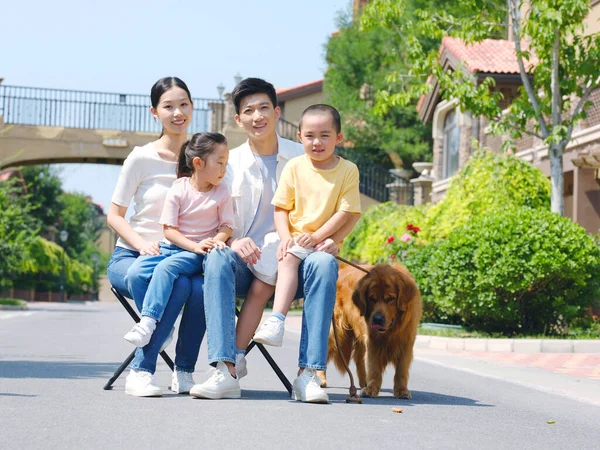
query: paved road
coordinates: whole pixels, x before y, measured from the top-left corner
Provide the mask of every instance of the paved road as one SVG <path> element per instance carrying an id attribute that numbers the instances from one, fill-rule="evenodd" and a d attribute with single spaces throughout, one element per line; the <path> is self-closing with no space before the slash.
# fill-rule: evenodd
<path id="1" fill-rule="evenodd" d="M 151 448 L 166 449 L 224 447 L 239 449 L 263 447 L 280 448 L 429 448 L 492 449 L 499 448 L 592 449 L 600 446 L 600 407 L 594 404 L 599 383 L 594 380 L 442 352 L 420 350 L 411 373 L 412 401 L 395 400 L 391 395 L 391 373 L 386 373 L 382 398 L 365 400 L 363 405 L 346 405 L 347 380 L 334 370 L 329 373 L 331 405 L 302 404 L 290 401 L 286 391 L 258 352 L 249 354 L 249 376 L 242 380 L 243 396 L 241 400 L 206 401 L 171 394 L 155 399 L 134 398 L 124 394 L 124 378 L 118 380 L 113 391 L 102 391 L 102 385 L 132 348 L 122 338 L 131 321 L 118 304 L 57 305 L 36 303 L 29 312 L 0 311 L 0 436 L 1 448 Z M 295 374 L 298 342 L 297 320 L 291 319 L 283 348 L 273 349 L 272 353 L 290 379 Z M 201 382 L 207 369 L 206 349 L 203 343 L 195 378 Z M 166 388 L 170 381 L 170 370 L 161 362 L 156 376 L 160 385 Z M 557 378 L 541 380 L 539 387 L 532 388 L 542 376 Z M 403 407 L 403 414 L 393 413 L 392 407 Z M 574 390 L 574 385 L 583 385 L 584 389 Z"/>

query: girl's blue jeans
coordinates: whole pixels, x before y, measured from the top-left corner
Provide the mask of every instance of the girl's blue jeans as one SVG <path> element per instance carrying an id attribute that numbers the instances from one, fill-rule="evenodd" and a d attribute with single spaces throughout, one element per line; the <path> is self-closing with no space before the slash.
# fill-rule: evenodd
<path id="1" fill-rule="evenodd" d="M 184 305 L 185 306 L 181 320 L 176 347 L 175 367 L 179 370 L 194 373 L 201 343 L 206 329 L 203 290 L 204 279 L 202 275 L 196 275 L 191 277 L 181 275 L 173 284 L 172 291 L 161 318 L 149 344 L 142 348 L 138 348 L 134 359 L 131 365 L 132 369 L 154 373 L 160 348 L 166 339 Z M 130 288 L 139 292 L 147 289 L 152 277 L 135 277 L 131 284 L 127 278 L 127 272 L 140 255 L 135 251 L 117 246 L 108 264 L 107 272 L 109 280 L 118 292 L 129 298 L 133 298 Z M 136 302 L 137 310 L 142 311 L 143 305 Z"/>

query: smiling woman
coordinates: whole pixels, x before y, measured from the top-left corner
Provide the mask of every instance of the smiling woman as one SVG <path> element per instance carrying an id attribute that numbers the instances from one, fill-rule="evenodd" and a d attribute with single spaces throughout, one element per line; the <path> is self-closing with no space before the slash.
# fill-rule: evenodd
<path id="1" fill-rule="evenodd" d="M 136 260 L 143 255 L 160 255 L 159 242 L 165 236 L 160 220 L 168 193 L 176 179 L 177 162 L 187 135 L 187 129 L 192 120 L 193 108 L 189 90 L 181 78 L 167 77 L 157 81 L 151 89 L 151 115 L 161 123 L 163 131 L 159 139 L 142 147 L 136 147 L 126 159 L 117 182 L 108 213 L 108 223 L 120 236 L 108 267 L 107 274 L 112 285 L 123 295 L 136 300 L 136 305 L 141 312 L 145 293 L 153 273 L 149 270 L 129 275 L 129 271 Z M 179 340 L 186 343 L 179 345 L 175 361 L 176 369 L 171 390 L 178 393 L 183 392 L 193 384 L 192 376 L 204 330 L 204 315 L 202 286 L 203 280 L 200 275 L 180 277 L 168 286 L 167 303 L 157 320 L 147 344 L 136 351 L 136 356 L 131 365 L 132 370 L 126 380 L 126 393 L 136 396 L 161 396 L 163 391 L 153 382 L 152 375 L 155 370 L 158 353 L 169 337 L 175 321 L 185 303 L 184 318 L 180 327 Z M 133 199 L 133 214 L 129 220 L 125 219 L 128 207 Z"/>

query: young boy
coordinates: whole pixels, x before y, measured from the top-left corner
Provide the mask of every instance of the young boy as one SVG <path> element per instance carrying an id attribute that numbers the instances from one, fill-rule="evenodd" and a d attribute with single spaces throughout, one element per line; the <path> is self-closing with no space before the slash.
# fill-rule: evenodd
<path id="1" fill-rule="evenodd" d="M 359 175 L 357 166 L 351 162 L 334 155 L 335 148 L 343 139 L 339 112 L 329 105 L 317 104 L 307 108 L 301 116 L 298 135 L 306 154 L 293 159 L 285 166 L 272 202 L 275 207 L 275 224 L 280 240 L 277 251 L 278 267 L 278 276 L 275 293 L 273 313 L 255 334 L 254 341 L 268 345 L 281 346 L 284 332 L 284 321 L 298 288 L 298 270 L 302 261 L 315 251 L 315 246 L 336 233 L 356 215 L 360 215 Z"/>

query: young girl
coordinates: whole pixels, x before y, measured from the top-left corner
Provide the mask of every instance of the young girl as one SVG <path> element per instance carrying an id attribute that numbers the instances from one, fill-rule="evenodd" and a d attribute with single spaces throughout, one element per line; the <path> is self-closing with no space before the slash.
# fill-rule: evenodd
<path id="1" fill-rule="evenodd" d="M 174 281 L 181 275 L 190 276 L 201 272 L 204 256 L 214 248 L 224 249 L 233 229 L 233 210 L 231 197 L 226 186 L 220 184 L 225 175 L 229 153 L 224 136 L 218 133 L 204 133 L 196 133 L 191 140 L 185 142 L 180 153 L 177 178 L 167 194 L 159 223 L 164 227 L 164 238 L 160 243 L 160 253 L 156 255 L 147 255 L 139 257 L 129 270 L 135 272 L 152 272 L 152 277 L 147 289 L 132 289 L 131 293 L 136 303 L 143 304 L 141 321 L 134 326 L 125 336 L 126 340 L 139 347 L 147 345 L 156 327 L 156 323 L 160 321 L 172 291 Z"/>

